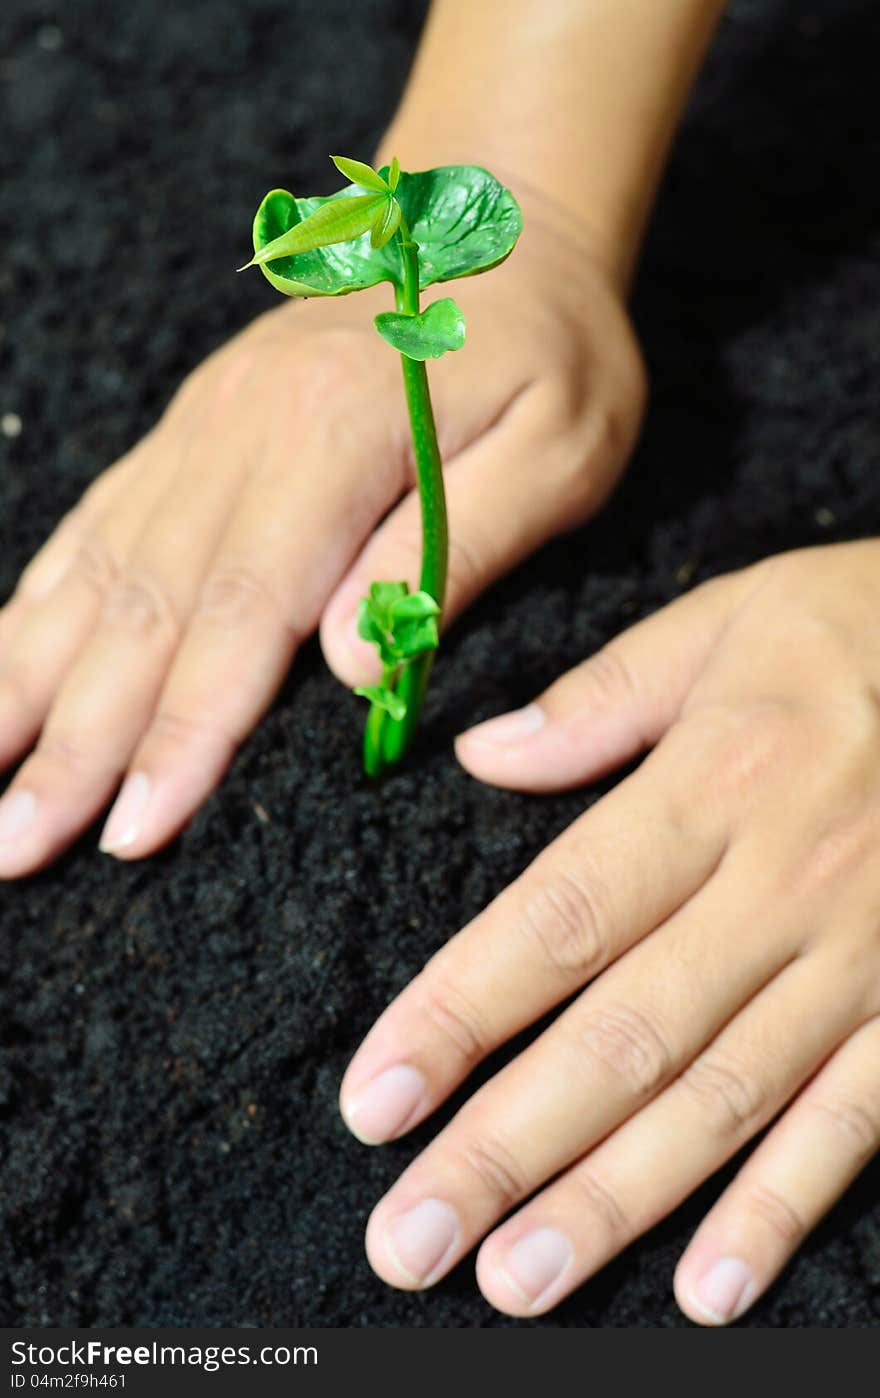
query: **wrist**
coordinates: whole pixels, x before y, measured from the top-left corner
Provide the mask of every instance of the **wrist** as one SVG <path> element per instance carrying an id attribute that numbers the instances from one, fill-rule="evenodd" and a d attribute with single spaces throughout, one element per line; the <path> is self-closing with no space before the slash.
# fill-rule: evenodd
<path id="1" fill-rule="evenodd" d="M 520 197 L 546 204 L 548 217 L 579 229 L 621 293 L 629 284 L 647 218 L 681 111 L 723 8 L 723 0 L 506 0 L 504 22 L 500 24 L 496 6 L 472 4 L 472 0 L 433 0 L 412 73 L 393 121 L 379 148 L 380 158 L 397 154 L 404 169 L 416 170 L 444 164 L 475 163 L 491 169 Z"/>

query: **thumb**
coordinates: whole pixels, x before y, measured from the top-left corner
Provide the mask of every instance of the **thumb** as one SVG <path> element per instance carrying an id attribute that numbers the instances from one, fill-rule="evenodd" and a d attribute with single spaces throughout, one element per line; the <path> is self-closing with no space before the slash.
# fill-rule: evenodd
<path id="1" fill-rule="evenodd" d="M 755 584 L 753 568 L 708 581 L 625 631 L 585 661 L 561 677 L 533 703 L 485 722 L 457 737 L 456 750 L 460 762 L 473 775 L 489 784 L 535 792 L 561 789 L 598 778 L 656 743 L 674 721 L 732 614 Z"/>
<path id="2" fill-rule="evenodd" d="M 449 568 L 442 626 L 448 626 L 481 592 L 557 533 L 573 528 L 595 509 L 613 481 L 620 463 L 617 437 L 605 433 L 601 414 L 595 414 L 577 436 L 552 430 L 546 396 L 540 385 L 528 384 L 517 391 L 493 423 L 447 461 L 444 471 L 449 519 Z M 371 581 L 405 579 L 416 587 L 421 549 L 420 504 L 414 489 L 381 523 L 326 605 L 319 632 L 326 660 L 336 675 L 346 684 L 374 682 L 379 670 L 374 650 L 356 637 L 358 600 L 368 593 Z"/>

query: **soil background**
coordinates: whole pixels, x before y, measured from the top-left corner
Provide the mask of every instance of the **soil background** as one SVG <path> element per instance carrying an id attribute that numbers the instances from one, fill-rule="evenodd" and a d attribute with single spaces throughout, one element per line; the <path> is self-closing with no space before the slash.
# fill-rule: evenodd
<path id="1" fill-rule="evenodd" d="M 411 766 L 373 791 L 357 775 L 361 710 L 330 675 L 313 641 L 220 789 L 171 848 L 145 863 L 120 865 L 96 853 L 97 825 L 51 870 L 0 891 L 0 1316 L 4 1325 L 513 1326 L 475 1292 L 472 1256 L 429 1294 L 394 1293 L 372 1276 L 360 1243 L 367 1212 L 432 1131 L 374 1152 L 351 1140 L 336 1114 L 336 1088 L 347 1059 L 378 1012 L 439 944 L 471 917 L 602 789 L 536 799 L 482 788 L 456 766 L 450 740 L 463 726 L 522 701 L 620 629 L 700 580 L 779 550 L 877 532 L 880 522 L 877 394 L 880 327 L 880 110 L 875 99 L 880 16 L 873 0 L 735 0 L 693 98 L 652 225 L 633 304 L 652 375 L 652 410 L 626 481 L 595 523 L 545 549 L 478 604 L 448 638 Z M 185 372 L 275 297 L 259 277 L 235 278 L 255 205 L 271 185 L 329 193 L 327 149 L 367 155 L 393 108 L 425 13 L 421 0 L 5 0 L 0 10 L 0 411 L 21 417 L 20 436 L 0 439 L 0 596 L 89 480 L 151 425 Z M 880 1318 L 880 1210 L 875 1162 L 742 1325 L 780 1327 L 875 1326 Z M 736 1162 L 541 1323 L 577 1327 L 683 1327 L 670 1287 L 675 1260 Z M 194 235 L 210 227 L 209 250 L 193 254 Z"/>

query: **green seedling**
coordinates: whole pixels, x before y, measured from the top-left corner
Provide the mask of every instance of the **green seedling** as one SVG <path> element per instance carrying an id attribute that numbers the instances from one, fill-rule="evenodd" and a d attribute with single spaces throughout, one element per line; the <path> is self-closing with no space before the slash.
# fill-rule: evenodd
<path id="1" fill-rule="evenodd" d="M 374 582 L 360 605 L 358 633 L 377 648 L 382 667 L 381 683 L 355 690 L 371 702 L 364 739 L 364 770 L 373 777 L 402 759 L 415 730 L 438 642 L 448 563 L 448 526 L 442 470 L 425 362 L 461 348 L 465 339 L 465 318 L 453 299 L 443 298 L 420 310 L 420 292 L 431 285 L 483 272 L 507 258 L 521 231 L 521 213 L 514 196 L 485 169 L 475 166 L 449 166 L 416 173 L 401 172 L 397 159 L 377 170 L 359 161 L 333 155 L 334 165 L 351 183 L 339 193 L 328 197 L 296 198 L 286 190 L 270 190 L 261 203 L 253 223 L 254 256 L 246 266 L 259 266 L 274 288 L 293 297 L 338 296 L 387 282 L 394 288 L 395 310 L 375 315 L 375 329 L 401 356 L 422 519 L 422 563 L 419 589 L 411 593 L 406 582 Z"/>

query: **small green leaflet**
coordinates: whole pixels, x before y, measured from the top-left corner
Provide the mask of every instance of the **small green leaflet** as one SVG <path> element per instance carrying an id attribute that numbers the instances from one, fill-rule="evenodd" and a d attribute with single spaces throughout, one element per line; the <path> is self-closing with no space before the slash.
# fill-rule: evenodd
<path id="1" fill-rule="evenodd" d="M 382 686 L 359 686 L 354 689 L 354 694 L 367 699 L 373 704 L 385 710 L 396 721 L 402 721 L 406 714 L 407 708 L 405 701 L 392 690 Z"/>
<path id="2" fill-rule="evenodd" d="M 390 609 L 409 595 L 409 588 L 406 581 L 398 582 L 375 582 L 371 584 L 369 598 L 367 600 L 381 622 L 390 621 Z"/>
<path id="3" fill-rule="evenodd" d="M 375 645 L 385 669 L 393 669 L 436 647 L 439 643 L 437 619 L 441 611 L 435 599 L 425 592 L 409 593 L 407 582 L 392 583 L 382 582 L 371 584 L 370 597 L 360 600 L 357 631 L 361 638 Z"/>
<path id="4" fill-rule="evenodd" d="M 433 303 L 417 316 L 388 312 L 380 313 L 374 317 L 374 324 L 379 333 L 394 349 L 412 359 L 420 361 L 441 357 L 444 353 L 461 348 L 465 340 L 465 317 L 455 301 L 450 298 L 444 298 Z"/>
<path id="5" fill-rule="evenodd" d="M 386 208 L 380 219 L 374 224 L 371 233 L 370 242 L 372 249 L 378 249 L 382 247 L 394 236 L 401 222 L 402 211 L 397 200 L 393 197 L 389 200 Z"/>
<path id="6" fill-rule="evenodd" d="M 339 156 L 331 155 L 331 160 L 339 171 L 353 183 L 359 185 L 363 188 L 385 194 L 390 193 L 390 185 L 369 165 L 359 161 Z"/>
<path id="7" fill-rule="evenodd" d="M 390 613 L 392 622 L 403 621 L 419 621 L 436 617 L 440 612 L 440 608 L 434 598 L 426 592 L 422 591 L 411 593 L 407 592 L 393 600 L 390 605 Z"/>

